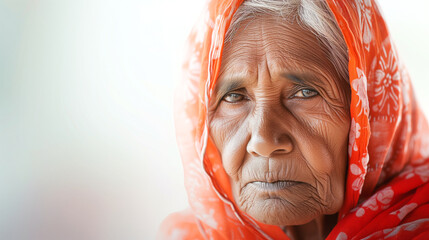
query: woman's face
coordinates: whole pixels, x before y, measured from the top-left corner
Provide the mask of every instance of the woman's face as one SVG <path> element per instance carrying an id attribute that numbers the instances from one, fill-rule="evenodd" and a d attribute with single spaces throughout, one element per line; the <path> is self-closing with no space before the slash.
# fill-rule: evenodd
<path id="1" fill-rule="evenodd" d="M 339 211 L 343 201 L 347 154 L 347 144 L 350 120 L 349 113 L 349 87 L 345 80 L 339 78 L 328 56 L 328 51 L 323 49 L 313 34 L 294 23 L 281 22 L 273 18 L 264 17 L 243 23 L 231 42 L 226 44 L 223 52 L 221 70 L 210 106 L 210 134 L 221 155 L 224 168 L 229 177 L 236 205 L 243 211 L 263 223 L 282 226 L 304 224 L 323 214 L 333 214 Z"/>

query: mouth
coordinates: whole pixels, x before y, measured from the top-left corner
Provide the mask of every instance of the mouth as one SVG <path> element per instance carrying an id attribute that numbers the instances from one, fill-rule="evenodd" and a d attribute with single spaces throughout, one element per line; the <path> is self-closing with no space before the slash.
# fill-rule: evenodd
<path id="1" fill-rule="evenodd" d="M 265 191 L 277 191 L 286 189 L 302 183 L 303 182 L 293 181 L 279 180 L 281 181 L 268 182 L 260 181 L 256 181 L 249 183 L 255 187 Z"/>

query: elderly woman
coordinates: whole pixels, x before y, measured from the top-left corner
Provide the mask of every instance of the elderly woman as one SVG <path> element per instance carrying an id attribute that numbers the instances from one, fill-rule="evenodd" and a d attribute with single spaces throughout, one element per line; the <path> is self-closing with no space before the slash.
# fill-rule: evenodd
<path id="1" fill-rule="evenodd" d="M 207 14 L 190 36 L 189 55 L 185 64 L 186 73 L 177 98 L 177 131 L 185 172 L 186 184 L 191 210 L 169 216 L 162 225 L 159 237 L 165 239 L 373 239 L 387 238 L 404 239 L 429 237 L 429 128 L 414 99 L 411 84 L 404 66 L 400 61 L 376 3 L 370 0 L 211 0 L 208 5 Z"/>

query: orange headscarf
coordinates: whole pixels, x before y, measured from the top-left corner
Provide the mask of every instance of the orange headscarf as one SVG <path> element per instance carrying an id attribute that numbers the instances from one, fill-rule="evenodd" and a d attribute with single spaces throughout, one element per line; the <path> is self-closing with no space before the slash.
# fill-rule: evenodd
<path id="1" fill-rule="evenodd" d="M 374 0 L 326 0 L 341 30 L 349 51 L 349 79 L 352 97 L 350 106 L 351 122 L 348 151 L 349 155 L 345 197 L 344 204 L 340 211 L 337 225 L 327 239 L 359 239 L 363 238 L 374 239 L 394 237 L 403 238 L 428 236 L 429 230 L 429 127 L 415 100 L 410 80 L 404 65 L 400 60 L 385 23 Z M 217 149 L 209 137 L 208 106 L 220 69 L 224 38 L 233 15 L 243 0 L 210 0 L 207 5 L 206 13 L 190 35 L 187 55 L 184 65 L 184 75 L 176 96 L 176 120 L 177 138 L 181 153 L 185 172 L 185 183 L 191 208 L 187 211 L 170 215 L 164 222 L 160 230 L 160 238 L 181 239 L 287 239 L 285 233 L 277 226 L 261 224 L 239 210 L 234 204 L 230 185 Z"/>

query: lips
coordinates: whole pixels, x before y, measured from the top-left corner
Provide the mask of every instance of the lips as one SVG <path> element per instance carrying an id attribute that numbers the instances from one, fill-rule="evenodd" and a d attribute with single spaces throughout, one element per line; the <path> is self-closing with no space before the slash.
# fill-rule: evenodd
<path id="1" fill-rule="evenodd" d="M 277 191 L 286 189 L 299 184 L 302 182 L 294 181 L 287 181 L 281 180 L 279 181 L 269 182 L 259 181 L 255 181 L 248 184 L 252 184 L 251 185 L 265 191 Z"/>

